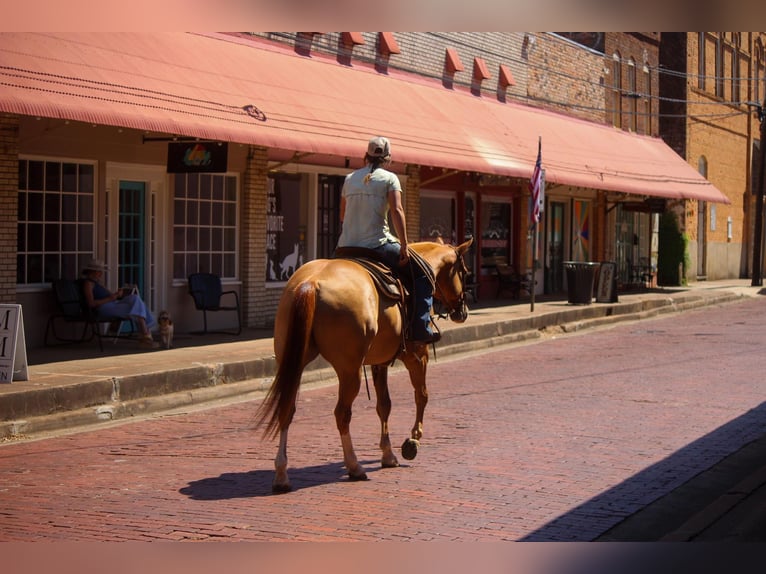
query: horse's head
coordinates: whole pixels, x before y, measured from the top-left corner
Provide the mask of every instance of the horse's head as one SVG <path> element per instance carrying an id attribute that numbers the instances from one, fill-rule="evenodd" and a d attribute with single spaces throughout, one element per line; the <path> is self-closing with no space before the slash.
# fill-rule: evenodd
<path id="1" fill-rule="evenodd" d="M 446 309 L 450 319 L 455 322 L 460 323 L 464 322 L 468 316 L 468 309 L 465 296 L 465 280 L 469 270 L 466 265 L 463 257 L 473 242 L 473 237 L 458 246 L 433 244 L 437 246 L 433 250 L 435 257 L 429 257 L 435 276 L 434 298 L 440 302 Z"/>

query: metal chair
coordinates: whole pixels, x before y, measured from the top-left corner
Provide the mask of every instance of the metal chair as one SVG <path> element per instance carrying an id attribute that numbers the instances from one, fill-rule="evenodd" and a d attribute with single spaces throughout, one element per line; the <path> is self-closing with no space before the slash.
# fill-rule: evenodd
<path id="1" fill-rule="evenodd" d="M 232 290 L 223 291 L 220 276 L 210 273 L 193 273 L 188 276 L 188 290 L 194 301 L 195 309 L 203 311 L 203 330 L 197 334 L 203 334 L 215 332 L 237 335 L 241 334 L 241 313 L 238 293 Z M 209 331 L 207 324 L 207 311 L 236 311 L 237 327 L 236 331 Z M 223 296 L 233 296 L 234 304 L 230 305 L 222 305 Z"/>
<path id="2" fill-rule="evenodd" d="M 52 282 L 52 293 L 57 310 L 49 317 L 46 327 L 44 342 L 45 346 L 53 346 L 55 341 L 62 343 L 81 343 L 91 341 L 94 337 L 98 339 L 100 350 L 104 351 L 101 330 L 101 325 L 105 323 L 120 323 L 115 338 L 130 338 L 134 333 L 134 325 L 131 317 L 107 318 L 102 318 L 87 305 L 80 280 L 57 279 Z M 73 336 L 58 333 L 55 326 L 62 323 L 72 326 L 82 322 L 83 327 L 81 334 Z M 128 321 L 130 328 L 129 334 L 125 337 L 120 334 L 122 323 Z"/>

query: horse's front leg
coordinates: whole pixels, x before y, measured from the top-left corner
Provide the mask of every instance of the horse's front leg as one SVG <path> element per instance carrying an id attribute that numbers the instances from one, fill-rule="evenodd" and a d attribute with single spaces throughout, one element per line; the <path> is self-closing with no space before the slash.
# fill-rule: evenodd
<path id="1" fill-rule="evenodd" d="M 399 467 L 399 463 L 392 449 L 389 433 L 388 422 L 391 410 L 391 402 L 387 379 L 388 367 L 385 365 L 373 365 L 371 368 L 373 376 L 375 390 L 377 399 L 376 404 L 376 410 L 380 420 L 381 426 L 381 432 L 379 445 L 382 452 L 381 461 L 382 467 L 387 468 Z"/>
<path id="2" fill-rule="evenodd" d="M 350 433 L 350 424 L 352 413 L 352 404 L 358 393 L 361 385 L 360 374 L 358 369 L 353 373 L 343 374 L 338 371 L 339 385 L 339 396 L 334 412 L 343 450 L 345 464 L 350 480 L 368 480 L 365 470 L 359 463 L 355 453 Z"/>
<path id="3" fill-rule="evenodd" d="M 423 422 L 425 409 L 428 401 L 428 393 L 426 385 L 426 377 L 428 358 L 428 347 L 424 345 L 416 345 L 408 348 L 406 352 L 402 354 L 401 358 L 410 375 L 410 379 L 414 390 L 414 396 L 416 407 L 416 415 L 410 438 L 406 440 L 402 446 L 402 454 L 406 460 L 415 459 L 420 440 L 423 434 Z"/>

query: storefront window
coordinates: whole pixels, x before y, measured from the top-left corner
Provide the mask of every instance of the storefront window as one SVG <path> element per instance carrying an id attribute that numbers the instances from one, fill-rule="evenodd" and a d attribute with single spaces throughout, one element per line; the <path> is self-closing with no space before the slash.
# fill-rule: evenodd
<path id="1" fill-rule="evenodd" d="M 482 267 L 491 267 L 499 260 L 506 263 L 511 264 L 511 251 L 510 246 L 512 205 L 506 201 L 490 200 L 483 200 L 481 214 L 481 225 L 480 229 L 482 241 L 481 248 Z"/>
<path id="2" fill-rule="evenodd" d="M 237 277 L 237 267 L 236 263 L 237 241 L 238 186 L 236 177 L 206 173 L 176 174 L 174 184 L 173 261 L 173 275 L 175 279 L 186 279 L 189 274 L 196 272 L 207 272 L 216 274 L 225 279 L 233 279 Z"/>
<path id="3" fill-rule="evenodd" d="M 80 267 L 94 254 L 94 200 L 95 164 L 83 163 L 19 159 L 19 183 L 17 237 L 17 283 L 27 285 L 50 283 L 57 278 L 76 278 L 80 272 Z"/>
<path id="4" fill-rule="evenodd" d="M 421 196 L 420 235 L 420 241 L 427 241 L 434 240 L 439 237 L 446 243 L 455 244 L 456 240 L 455 219 L 455 201 L 453 197 L 447 196 L 435 197 Z"/>

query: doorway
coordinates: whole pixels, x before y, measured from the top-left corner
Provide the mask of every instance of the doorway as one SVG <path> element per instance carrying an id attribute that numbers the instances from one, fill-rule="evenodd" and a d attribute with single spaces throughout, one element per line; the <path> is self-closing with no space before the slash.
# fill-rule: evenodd
<path id="1" fill-rule="evenodd" d="M 139 293 L 146 293 L 146 280 L 146 182 L 120 180 L 119 184 L 118 239 L 118 286 L 133 285 L 137 286 Z"/>
<path id="2" fill-rule="evenodd" d="M 547 277 L 545 281 L 546 292 L 551 293 L 558 293 L 564 290 L 563 270 L 564 260 L 564 241 L 565 205 L 563 202 L 551 201 L 548 206 L 549 218 L 547 229 L 548 233 L 547 238 Z"/>
<path id="3" fill-rule="evenodd" d="M 165 221 L 168 211 L 164 204 L 167 174 L 164 167 L 106 162 L 106 188 L 103 225 L 100 230 L 105 243 L 105 255 L 109 269 L 109 284 L 111 289 L 135 284 L 147 305 L 153 311 L 166 305 L 167 290 L 162 280 L 164 270 L 168 268 L 169 254 L 164 248 L 168 243 L 168 235 L 172 230 L 172 225 L 159 225 L 158 221 Z"/>

